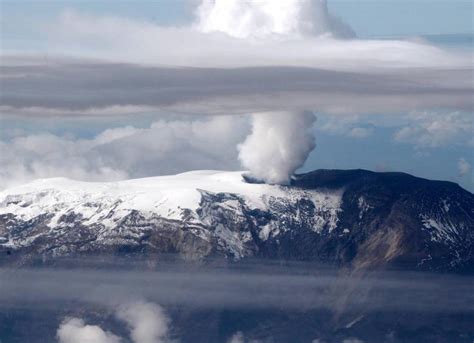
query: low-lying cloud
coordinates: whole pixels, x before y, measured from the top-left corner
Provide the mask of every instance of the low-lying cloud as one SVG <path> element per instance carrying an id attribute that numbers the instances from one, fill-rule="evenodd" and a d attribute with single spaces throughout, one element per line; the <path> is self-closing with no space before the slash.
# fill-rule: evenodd
<path id="1" fill-rule="evenodd" d="M 472 278 L 453 275 L 441 275 L 407 272 L 382 272 L 363 277 L 355 275 L 340 275 L 337 271 L 308 264 L 291 264 L 285 265 L 257 263 L 245 267 L 245 263 L 234 269 L 211 269 L 181 266 L 172 264 L 157 271 L 145 271 L 125 260 L 135 270 L 51 269 L 0 269 L 3 281 L 0 287 L 0 306 L 6 306 L 28 304 L 32 306 L 43 306 L 52 302 L 77 301 L 96 304 L 114 308 L 133 298 L 145 299 L 163 306 L 184 306 L 220 309 L 224 308 L 269 309 L 279 308 L 304 310 L 317 309 L 339 309 L 342 295 L 347 296 L 344 306 L 348 309 L 364 309 L 368 311 L 390 311 L 394 310 L 449 313 L 467 311 L 474 311 L 471 288 Z M 64 287 L 65 281 L 69 287 Z"/>
<path id="2" fill-rule="evenodd" d="M 48 133 L 24 134 L 16 135 L 5 141 L 0 141 L 0 188 L 5 188 L 40 178 L 63 176 L 78 180 L 99 181 L 110 181 L 140 177 L 171 174 L 198 169 L 213 169 L 234 170 L 239 168 L 236 145 L 243 141 L 249 130 L 247 119 L 236 116 L 213 116 L 208 118 L 196 117 L 188 117 L 181 120 L 157 121 L 146 128 L 127 126 L 108 129 L 90 138 L 77 138 L 68 134 L 61 135 Z"/>
<path id="3" fill-rule="evenodd" d="M 121 338 L 107 331 L 104 331 L 100 326 L 94 325 L 86 325 L 83 319 L 77 318 L 66 318 L 57 331 L 57 336 L 59 343 L 118 343 L 122 341 Z"/>
<path id="4" fill-rule="evenodd" d="M 126 324 L 130 332 L 130 338 L 133 343 L 163 343 L 168 342 L 167 333 L 170 320 L 166 315 L 162 307 L 156 304 L 146 301 L 139 301 L 129 302 L 119 305 L 115 310 L 117 318 Z M 108 331 L 106 331 L 97 325 L 87 325 L 83 319 L 71 317 L 64 320 L 59 327 L 56 335 L 60 343 L 117 343 L 124 342 L 122 338 Z"/>
<path id="5" fill-rule="evenodd" d="M 148 302 L 140 301 L 138 302 L 134 302 L 120 306 L 117 313 L 117 317 L 127 323 L 127 324 L 131 331 L 131 338 L 134 343 L 165 343 L 167 339 L 169 320 L 161 306 Z"/>
<path id="6" fill-rule="evenodd" d="M 113 258 L 109 260 L 104 256 L 100 260 L 96 258 L 62 261 L 72 269 L 51 268 L 23 269 L 0 269 L 0 310 L 5 313 L 27 309 L 31 312 L 49 310 L 51 314 L 60 309 L 62 315 L 74 316 L 59 321 L 58 337 L 64 339 L 59 343 L 76 343 L 80 337 L 99 337 L 97 343 L 116 343 L 118 338 L 129 339 L 134 343 L 161 343 L 179 339 L 182 326 L 189 326 L 187 313 L 232 312 L 249 314 L 258 312 L 309 314 L 313 311 L 321 311 L 328 320 L 337 320 L 335 326 L 349 328 L 357 322 L 368 323 L 364 318 L 402 312 L 404 316 L 420 316 L 432 322 L 439 313 L 445 316 L 471 315 L 474 311 L 471 276 L 466 276 L 403 271 L 372 272 L 368 274 L 351 273 L 303 262 L 249 261 L 223 267 L 217 260 L 215 267 L 161 262 L 154 268 L 150 268 L 150 261 Z M 237 325 L 225 336 L 225 340 L 246 341 L 246 328 Z M 338 319 L 334 317 L 335 313 L 349 315 Z"/>

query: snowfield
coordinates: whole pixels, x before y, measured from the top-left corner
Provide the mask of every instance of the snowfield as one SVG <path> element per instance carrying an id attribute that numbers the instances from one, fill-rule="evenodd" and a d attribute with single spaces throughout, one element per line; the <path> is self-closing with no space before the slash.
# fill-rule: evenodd
<path id="1" fill-rule="evenodd" d="M 24 185 L 8 189 L 0 193 L 0 214 L 13 213 L 25 220 L 31 219 L 42 213 L 56 212 L 59 216 L 73 209 L 91 220 L 97 220 L 97 210 L 114 204 L 116 212 L 135 210 L 142 212 L 150 212 L 168 219 L 181 219 L 181 210 L 186 209 L 196 211 L 199 207 L 201 199 L 200 190 L 216 193 L 229 193 L 241 196 L 250 208 L 266 209 L 269 197 L 282 198 L 309 195 L 317 207 L 326 206 L 337 209 L 340 203 L 340 194 L 290 190 L 287 186 L 247 183 L 242 176 L 244 172 L 229 172 L 204 170 L 188 172 L 175 175 L 144 178 L 113 182 L 85 182 L 62 178 L 40 179 Z"/>
<path id="2" fill-rule="evenodd" d="M 250 183 L 246 182 L 243 177 L 244 172 L 194 171 L 170 176 L 162 176 L 114 182 L 84 182 L 61 178 L 40 179 L 28 184 L 8 189 L 0 193 L 0 215 L 14 215 L 16 223 L 11 227 L 9 237 L 1 237 L 0 245 L 12 247 L 26 247 L 42 236 L 53 233 L 74 231 L 78 224 L 82 227 L 90 227 L 103 242 L 118 243 L 117 235 L 133 237 L 139 240 L 145 230 L 139 227 L 144 221 L 158 225 L 159 218 L 183 223 L 200 225 L 209 228 L 235 257 L 243 255 L 243 244 L 252 239 L 249 231 L 231 230 L 215 219 L 221 217 L 223 213 L 240 227 L 246 226 L 247 211 L 256 210 L 274 212 L 275 207 L 282 210 L 282 216 L 276 221 L 271 221 L 263 225 L 258 235 L 263 241 L 284 231 L 289 222 L 298 223 L 308 216 L 296 207 L 301 198 L 311 201 L 314 211 L 310 215 L 311 230 L 319 233 L 326 227 L 331 232 L 337 224 L 342 192 L 328 192 L 305 190 L 285 186 Z M 43 217 L 48 217 L 40 220 L 49 230 L 42 230 L 35 235 L 32 230 L 26 238 L 23 233 L 14 236 L 15 226 L 25 225 L 17 223 L 32 223 Z M 204 240 L 209 241 L 209 230 L 191 228 L 192 233 Z M 215 203 L 210 199 L 203 208 L 203 194 L 223 195 L 223 199 Z M 141 218 L 138 223 L 124 225 L 124 220 L 138 212 Z M 295 207 L 294 212 L 286 213 L 282 208 Z"/>

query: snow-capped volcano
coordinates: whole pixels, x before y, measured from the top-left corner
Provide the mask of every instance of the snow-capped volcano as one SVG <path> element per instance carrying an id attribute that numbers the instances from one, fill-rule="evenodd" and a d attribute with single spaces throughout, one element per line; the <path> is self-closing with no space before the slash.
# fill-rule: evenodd
<path id="1" fill-rule="evenodd" d="M 249 257 L 266 257 L 318 261 L 358 267 L 403 262 L 418 268 L 441 269 L 462 269 L 472 257 L 471 247 L 474 240 L 473 195 L 454 184 L 425 180 L 398 173 L 376 173 L 365 171 L 322 171 L 295 176 L 290 187 L 249 182 L 242 172 L 198 171 L 174 175 L 105 183 L 80 182 L 62 178 L 38 180 L 29 184 L 5 190 L 0 195 L 0 250 L 9 253 L 5 263 L 28 263 L 39 258 L 48 260 L 63 256 L 108 253 L 154 255 L 164 253 L 176 253 L 184 259 L 198 260 L 218 256 L 234 259 Z"/>
<path id="2" fill-rule="evenodd" d="M 276 198 L 309 197 L 315 206 L 327 206 L 337 211 L 340 201 L 340 192 L 305 191 L 274 185 L 247 183 L 243 177 L 244 172 L 200 171 L 194 171 L 175 175 L 137 179 L 115 182 L 83 182 L 62 178 L 41 179 L 25 185 L 9 189 L 0 194 L 1 214 L 14 213 L 24 220 L 30 220 L 43 213 L 56 213 L 54 217 L 47 226 L 53 227 L 57 225 L 57 220 L 62 216 L 74 212 L 82 215 L 83 219 L 90 223 L 99 221 L 105 225 L 111 227 L 123 216 L 134 210 L 159 216 L 168 219 L 183 220 L 183 213 L 190 211 L 195 212 L 199 209 L 203 192 L 214 193 L 229 193 L 240 197 L 248 208 L 265 210 L 269 208 L 270 200 Z M 113 216 L 108 216 L 112 206 L 114 210 Z"/>

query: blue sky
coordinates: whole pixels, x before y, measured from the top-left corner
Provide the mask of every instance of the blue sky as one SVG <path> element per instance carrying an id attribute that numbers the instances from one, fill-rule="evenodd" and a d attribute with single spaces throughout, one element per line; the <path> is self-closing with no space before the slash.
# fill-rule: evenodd
<path id="1" fill-rule="evenodd" d="M 421 144 L 414 138 L 405 141 L 395 139 L 396 133 L 406 126 L 406 122 L 397 122 L 386 125 L 380 121 L 365 118 L 349 123 L 341 123 L 341 130 L 330 130 L 325 123 L 334 119 L 324 113 L 319 113 L 316 129 L 317 147 L 310 156 L 303 170 L 319 168 L 361 168 L 374 170 L 403 171 L 424 177 L 454 181 L 473 191 L 474 183 L 472 171 L 461 176 L 459 170 L 459 160 L 464 160 L 474 166 L 473 145 L 466 142 L 468 138 L 450 138 L 434 144 Z M 354 29 L 359 37 L 366 38 L 395 36 L 400 37 L 410 37 L 420 35 L 454 35 L 433 41 L 443 47 L 459 47 L 472 50 L 473 18 L 473 1 L 451 0 L 391 0 L 367 1 L 329 0 L 330 11 L 339 16 Z M 97 15 L 118 16 L 151 22 L 161 25 L 178 26 L 185 25 L 192 20 L 193 0 L 126 1 L 108 0 L 82 1 L 77 0 L 47 1 L 1 0 L 2 51 L 48 51 L 50 44 L 36 24 L 51 21 L 67 8 Z M 6 118 L 2 120 L 2 140 L 8 140 L 11 130 L 20 129 L 27 133 L 48 132 L 60 135 L 72 135 L 85 138 L 93 136 L 108 128 L 130 125 L 137 127 L 147 127 L 157 118 L 148 114 L 137 117 L 96 122 L 92 125 L 82 120 L 73 120 Z M 410 122 L 422 135 L 427 124 L 423 119 L 417 122 Z M 351 134 L 353 128 L 364 128 L 364 134 L 359 136 Z M 396 113 L 399 118 L 407 113 Z M 428 109 L 437 111 L 442 109 Z"/>

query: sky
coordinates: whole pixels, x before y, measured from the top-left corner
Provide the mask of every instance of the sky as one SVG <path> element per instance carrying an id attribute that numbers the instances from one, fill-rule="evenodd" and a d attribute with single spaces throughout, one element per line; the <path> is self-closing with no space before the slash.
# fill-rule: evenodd
<path id="1" fill-rule="evenodd" d="M 0 133 L 0 159 L 4 167 L 0 174 L 0 187 L 4 188 L 42 177 L 62 176 L 99 181 L 181 172 L 191 169 L 251 169 L 255 165 L 279 164 L 274 174 L 261 176 L 273 182 L 281 182 L 297 167 L 299 172 L 320 168 L 359 168 L 381 171 L 401 171 L 428 178 L 453 181 L 473 192 L 473 148 L 472 77 L 472 39 L 473 35 L 472 2 L 459 0 L 367 1 L 328 0 L 328 13 L 319 7 L 309 7 L 315 14 L 298 14 L 282 18 L 276 9 L 267 9 L 285 28 L 264 26 L 257 15 L 246 28 L 220 20 L 227 13 L 236 18 L 246 13 L 243 8 L 218 8 L 196 15 L 200 0 L 122 1 L 103 0 L 89 1 L 45 1 L 1 0 L 1 62 L 3 67 Z M 303 119 L 314 137 L 297 141 L 307 149 L 315 145 L 308 157 L 290 144 L 302 128 L 269 118 L 260 130 L 256 119 L 261 111 L 282 111 L 295 118 L 303 118 L 302 111 L 315 112 L 314 128 Z M 176 65 L 189 68 L 210 68 L 199 74 L 159 68 Z M 273 150 L 272 139 L 289 142 L 284 149 Z M 268 131 L 277 132 L 276 138 L 261 139 Z M 292 161 L 283 167 L 279 158 Z M 216 30 L 226 33 L 229 37 L 213 34 Z M 300 75 L 309 75 L 303 86 Z M 242 151 L 257 151 L 252 157 Z M 224 68 L 220 75 L 212 68 Z M 347 96 L 339 97 L 341 87 Z M 262 94 L 257 100 L 252 91 Z"/>

